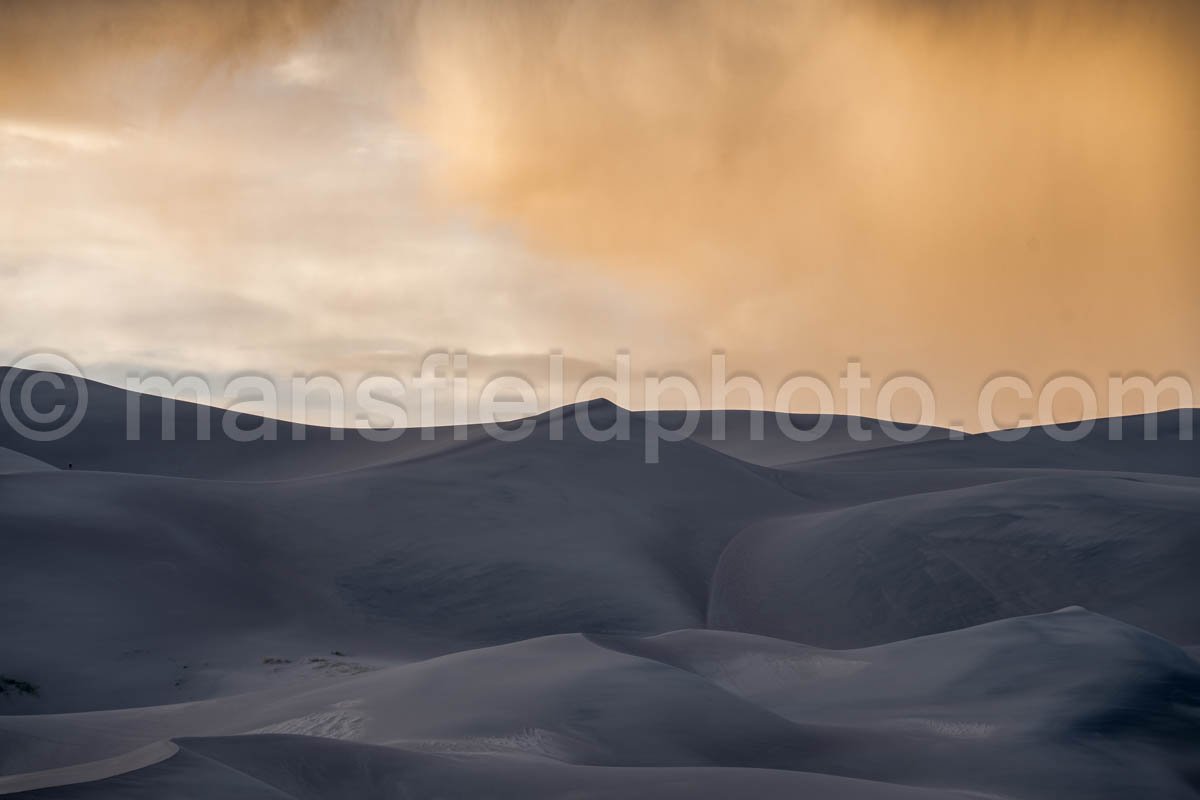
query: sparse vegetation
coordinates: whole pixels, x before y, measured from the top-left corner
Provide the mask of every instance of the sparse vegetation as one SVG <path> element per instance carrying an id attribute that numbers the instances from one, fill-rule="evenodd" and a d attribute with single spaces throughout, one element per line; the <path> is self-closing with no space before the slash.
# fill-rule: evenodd
<path id="1" fill-rule="evenodd" d="M 27 681 L 11 678 L 5 675 L 0 675 L 0 696 L 4 696 L 10 693 L 17 694 L 22 694 L 34 697 L 39 696 L 39 687 Z"/>
<path id="2" fill-rule="evenodd" d="M 292 663 L 292 659 L 273 657 L 264 657 L 261 663 L 268 665 L 279 665 Z"/>

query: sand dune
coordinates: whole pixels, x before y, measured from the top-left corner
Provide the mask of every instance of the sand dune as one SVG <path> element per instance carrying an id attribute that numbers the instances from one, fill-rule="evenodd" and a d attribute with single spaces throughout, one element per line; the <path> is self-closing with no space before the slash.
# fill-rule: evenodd
<path id="1" fill-rule="evenodd" d="M 0 696 L 0 793 L 40 798 L 173 797 L 597 797 L 1064 798 L 1195 797 L 1200 783 L 1200 667 L 1185 649 L 1200 644 L 1200 463 L 1195 444 L 1170 435 L 1173 415 L 1160 416 L 1159 441 L 1142 441 L 1131 418 L 1122 442 L 1095 435 L 1066 444 L 1035 431 L 1019 443 L 933 432 L 917 443 L 855 442 L 838 419 L 827 441 L 795 442 L 775 431 L 755 442 L 745 415 L 728 416 L 729 440 L 716 441 L 708 414 L 691 440 L 662 443 L 660 464 L 645 464 L 646 416 L 632 414 L 629 441 L 591 441 L 568 423 L 562 442 L 550 440 L 551 414 L 522 442 L 501 443 L 472 428 L 461 441 L 445 428 L 426 440 L 415 430 L 388 444 L 306 428 L 304 440 L 240 442 L 221 434 L 218 410 L 140 398 L 140 425 L 157 432 L 164 413 L 176 413 L 177 440 L 125 441 L 127 397 L 119 390 L 90 383 L 88 410 L 77 430 L 55 442 L 30 441 L 0 423 L 0 675 L 13 682 Z M 621 411 L 600 401 L 578 411 L 603 428 Z M 213 421 L 211 442 L 194 437 L 197 416 Z"/>
<path id="2" fill-rule="evenodd" d="M 814 774 L 855 780 L 824 784 L 847 797 L 890 797 L 883 784 L 932 788 L 967 787 L 986 796 L 1052 798 L 1075 792 L 1082 797 L 1187 797 L 1196 766 L 1193 719 L 1200 701 L 1200 667 L 1178 648 L 1156 637 L 1077 608 L 863 650 L 832 651 L 746 634 L 693 629 L 649 638 L 563 635 L 462 652 L 345 679 L 320 687 L 297 687 L 174 706 L 0 720 L 5 750 L 20 749 L 19 760 L 51 771 L 173 739 L 183 750 L 149 768 L 128 771 L 114 761 L 114 776 L 57 796 L 146 796 L 189 779 L 217 788 L 227 776 L 223 770 L 193 776 L 188 753 L 198 752 L 296 796 L 357 797 L 363 786 L 390 783 L 396 796 L 428 796 L 424 771 L 432 768 L 452 796 L 469 796 L 493 770 L 527 784 L 536 797 L 540 786 L 595 780 L 565 767 L 640 768 L 652 786 L 662 780 L 700 791 L 703 770 L 715 781 L 703 796 L 719 797 L 723 782 L 817 790 Z"/>
<path id="3" fill-rule="evenodd" d="M 0 447 L 0 474 L 6 474 L 52 470 L 52 466 L 22 453 Z"/>
<path id="4" fill-rule="evenodd" d="M 709 622 L 714 626 L 769 634 L 825 646 L 844 647 L 877 644 L 1080 603 L 1185 644 L 1200 641 L 1200 605 L 1179 602 L 1193 596 L 1200 556 L 1200 480 L 1143 474 L 1088 472 L 1058 472 L 1034 478 L 1019 475 L 974 486 L 905 496 L 829 511 L 772 519 L 746 529 L 726 549 L 714 576 Z"/>

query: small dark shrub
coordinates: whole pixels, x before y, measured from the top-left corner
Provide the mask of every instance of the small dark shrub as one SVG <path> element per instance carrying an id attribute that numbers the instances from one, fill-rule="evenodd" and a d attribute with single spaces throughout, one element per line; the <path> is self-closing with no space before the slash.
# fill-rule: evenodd
<path id="1" fill-rule="evenodd" d="M 14 679 L 4 675 L 0 675 L 0 696 L 7 695 L 10 691 L 16 694 L 23 694 L 35 697 L 39 696 L 39 689 L 35 684 L 22 680 Z"/>

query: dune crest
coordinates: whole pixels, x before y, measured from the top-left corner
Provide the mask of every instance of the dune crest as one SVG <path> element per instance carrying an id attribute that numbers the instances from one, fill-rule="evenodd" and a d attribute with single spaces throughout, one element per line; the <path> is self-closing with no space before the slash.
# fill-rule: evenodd
<path id="1" fill-rule="evenodd" d="M 375 442 L 318 428 L 274 441 L 200 440 L 185 433 L 213 408 L 139 398 L 144 429 L 174 413 L 178 438 L 124 442 L 127 398 L 117 389 L 92 384 L 87 413 L 74 433 L 38 443 L 0 425 L 0 608 L 5 608 L 0 674 L 29 690 L 0 694 L 0 794 L 32 798 L 183 797 L 481 797 L 636 797 L 1041 798 L 1195 797 L 1200 727 L 1200 667 L 1190 653 L 1199 642 L 1200 460 L 1191 441 L 1093 438 L 1061 444 L 1034 432 L 1021 442 L 947 438 L 936 429 L 915 443 L 865 447 L 846 436 L 843 417 L 823 443 L 752 437 L 744 416 L 730 415 L 727 440 L 714 437 L 708 415 L 690 439 L 663 443 L 660 463 L 645 463 L 644 416 L 631 413 L 628 439 L 593 441 L 568 424 L 561 440 L 539 435 L 502 443 L 475 429 Z M 618 410 L 600 402 L 574 411 L 603 428 Z"/>

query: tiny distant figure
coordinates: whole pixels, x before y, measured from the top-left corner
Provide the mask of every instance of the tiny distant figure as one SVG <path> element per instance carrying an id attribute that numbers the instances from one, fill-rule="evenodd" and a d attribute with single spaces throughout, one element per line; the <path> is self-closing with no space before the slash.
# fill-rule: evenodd
<path id="1" fill-rule="evenodd" d="M 73 465 L 74 464 L 70 463 L 68 465 L 68 470 L 69 470 L 73 469 Z"/>

